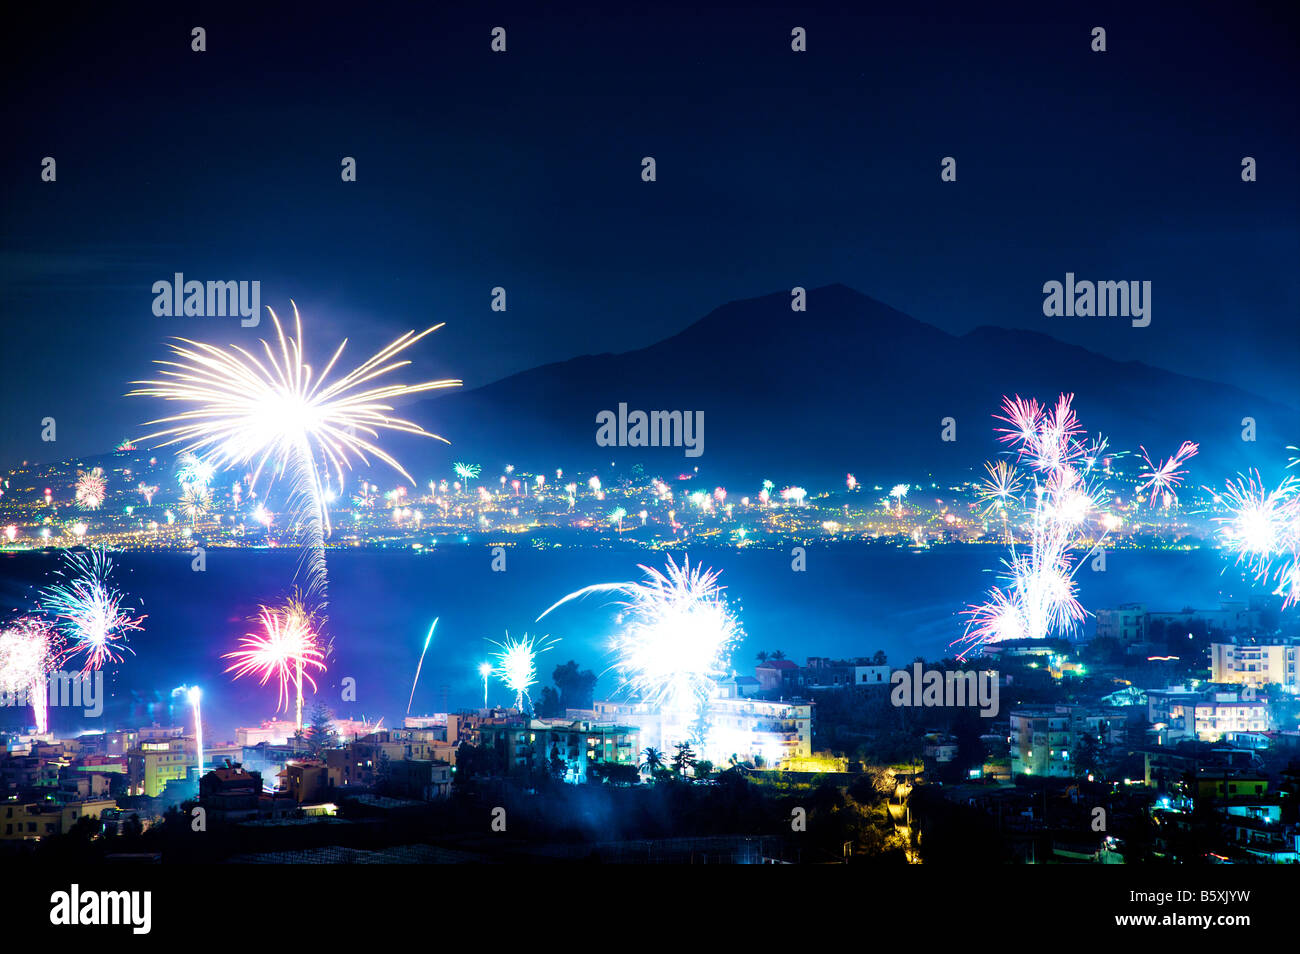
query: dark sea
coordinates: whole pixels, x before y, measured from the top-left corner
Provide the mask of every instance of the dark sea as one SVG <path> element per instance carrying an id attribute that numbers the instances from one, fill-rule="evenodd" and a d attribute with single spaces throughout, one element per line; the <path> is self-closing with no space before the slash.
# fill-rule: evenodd
<path id="1" fill-rule="evenodd" d="M 569 604 L 536 625 L 536 616 L 564 595 L 589 584 L 640 578 L 639 563 L 663 566 L 662 553 L 576 548 L 508 548 L 505 572 L 493 572 L 487 546 L 440 546 L 435 550 L 330 550 L 326 633 L 335 647 L 317 697 L 344 717 L 384 717 L 386 725 L 401 724 L 424 639 L 435 616 L 439 618 L 411 711 L 415 715 L 483 704 L 483 685 L 476 669 L 504 634 L 547 633 L 561 640 L 538 660 L 544 685 L 555 665 L 571 659 L 601 674 L 609 663 L 605 651 L 616 612 L 601 595 Z M 746 634 L 732 662 L 739 672 L 752 674 L 756 652 L 779 650 L 800 663 L 809 655 L 841 657 L 886 652 L 894 664 L 949 655 L 948 644 L 962 632 L 961 610 L 994 583 L 1006 550 L 989 546 L 953 546 L 917 551 L 880 545 L 808 546 L 806 572 L 793 572 L 788 550 L 691 549 L 691 561 L 721 570 L 728 597 L 741 616 Z M 149 618 L 129 642 L 136 652 L 106 669 L 107 706 L 102 720 L 87 720 L 79 710 L 51 709 L 52 727 L 63 731 L 188 718 L 171 691 L 184 683 L 204 689 L 204 715 L 212 741 L 231 739 L 236 726 L 257 724 L 275 714 L 277 691 L 252 680 L 231 681 L 222 657 L 250 627 L 259 603 L 279 601 L 291 592 L 299 557 L 291 550 L 208 549 L 206 572 L 192 572 L 189 553 L 129 552 L 115 554 L 115 583 Z M 1215 606 L 1220 599 L 1245 597 L 1251 589 L 1215 549 L 1183 551 L 1109 550 L 1105 572 L 1079 571 L 1080 600 L 1091 610 L 1137 600 L 1154 609 Z M 59 560 L 56 553 L 0 553 L 0 601 L 5 617 L 27 610 Z M 492 685 L 488 700 L 496 705 L 510 702 L 504 686 Z M 340 701 L 345 678 L 356 680 L 356 702 Z M 15 710 L 0 710 L 0 726 L 23 721 Z M 613 690 L 613 676 L 603 675 L 596 694 Z"/>

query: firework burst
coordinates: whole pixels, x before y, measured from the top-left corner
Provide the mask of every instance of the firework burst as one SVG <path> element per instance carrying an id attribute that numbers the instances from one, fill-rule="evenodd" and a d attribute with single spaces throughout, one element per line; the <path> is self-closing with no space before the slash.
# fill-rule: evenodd
<path id="1" fill-rule="evenodd" d="M 500 649 L 490 654 L 493 660 L 492 673 L 511 691 L 515 693 L 515 708 L 524 713 L 526 704 L 532 706 L 528 690 L 537 683 L 536 658 L 539 653 L 549 650 L 559 640 L 546 636 L 535 638 L 526 633 L 520 638 L 511 638 L 507 632 L 505 641 L 493 643 Z"/>
<path id="2" fill-rule="evenodd" d="M 37 734 L 44 734 L 48 729 L 48 698 L 45 680 L 47 675 L 56 664 L 60 639 L 55 630 L 44 621 L 35 617 L 21 617 L 0 628 L 0 691 L 21 697 L 25 693 L 32 708 Z"/>
<path id="3" fill-rule="evenodd" d="M 1284 597 L 1283 609 L 1300 601 L 1300 482 L 1289 476 L 1273 489 L 1267 488 L 1257 470 L 1228 482 L 1224 492 L 1216 497 L 1224 514 L 1215 518 L 1220 525 L 1219 536 L 1226 551 L 1235 554 L 1237 564 L 1246 566 L 1257 582 L 1273 582 L 1275 593 Z"/>
<path id="4" fill-rule="evenodd" d="M 1137 493 L 1141 495 L 1150 490 L 1149 505 L 1154 506 L 1157 497 L 1163 496 L 1166 501 L 1177 502 L 1175 490 L 1180 485 L 1187 472 L 1182 465 L 1189 459 L 1198 453 L 1199 445 L 1192 442 L 1184 442 L 1173 456 L 1157 465 L 1153 464 L 1144 446 L 1139 448 L 1144 464 L 1142 479 Z"/>
<path id="5" fill-rule="evenodd" d="M 402 466 L 376 443 L 381 431 L 394 431 L 442 440 L 416 423 L 390 415 L 393 400 L 428 391 L 460 385 L 458 380 L 430 381 L 412 385 L 377 383 L 382 378 L 410 364 L 398 356 L 442 325 L 404 334 L 343 376 L 329 377 L 347 345 L 345 338 L 318 375 L 305 360 L 301 319 L 294 304 L 294 334 L 286 335 L 276 314 L 270 309 L 279 347 L 263 339 L 261 356 L 238 346 L 223 348 L 178 337 L 170 347 L 177 360 L 162 361 L 161 380 L 140 381 L 128 395 L 154 397 L 193 405 L 179 414 L 149 422 L 168 425 L 142 439 L 164 439 L 160 446 L 183 444 L 182 453 L 193 453 L 215 468 L 251 467 L 250 491 L 265 468 L 273 481 L 279 477 L 288 481 L 288 507 L 308 552 L 307 593 L 324 599 L 326 580 L 324 540 L 330 533 L 327 492 L 343 486 L 343 473 L 356 459 L 368 465 L 372 456 L 412 480 Z"/>
<path id="6" fill-rule="evenodd" d="M 1029 507 L 1028 548 L 1021 553 L 1012 542 L 1011 556 L 1004 562 L 1004 585 L 993 587 L 984 602 L 964 609 L 967 622 L 963 635 L 952 644 L 960 647 L 959 659 L 988 643 L 1071 634 L 1088 615 L 1077 598 L 1075 575 L 1083 560 L 1076 562 L 1071 552 L 1087 543 L 1086 556 L 1101 546 L 1120 521 L 1107 511 L 1110 496 L 1106 481 L 1108 473 L 1097 466 L 1108 445 L 1103 437 L 1088 441 L 1072 406 L 1073 395 L 1063 394 L 1053 406 L 1040 405 L 1037 400 L 1007 397 L 995 419 L 1008 426 L 994 428 L 1000 439 L 1032 473 L 1032 486 L 1025 498 Z M 1004 509 L 1007 500 L 1020 492 L 1012 482 L 1013 469 L 991 462 L 981 496 L 990 506 Z M 1160 470 L 1167 487 L 1176 486 L 1182 475 L 1181 464 L 1196 452 L 1196 444 L 1185 443 Z"/>
<path id="7" fill-rule="evenodd" d="M 87 472 L 80 472 L 75 486 L 75 502 L 80 508 L 88 510 L 95 510 L 100 508 L 106 497 L 106 482 L 101 468 L 96 467 Z"/>
<path id="8" fill-rule="evenodd" d="M 180 455 L 177 472 L 177 482 L 182 489 L 195 488 L 205 492 L 214 480 L 216 469 L 211 463 L 190 452 Z"/>
<path id="9" fill-rule="evenodd" d="M 262 606 L 255 620 L 261 631 L 247 634 L 240 639 L 240 649 L 222 656 L 235 661 L 225 670 L 237 679 L 247 675 L 260 676 L 259 685 L 266 685 L 274 676 L 279 686 L 277 712 L 287 707 L 291 689 L 295 691 L 297 726 L 302 729 L 303 687 L 305 681 L 315 692 L 317 687 L 310 670 L 325 671 L 325 655 L 320 646 L 314 619 L 299 598 L 291 598 L 282 606 L 275 608 Z"/>
<path id="10" fill-rule="evenodd" d="M 1004 514 L 1009 504 L 1020 497 L 1024 483 L 1015 467 L 1006 461 L 999 460 L 995 462 L 986 462 L 985 468 L 988 475 L 977 489 L 977 498 L 984 503 L 983 515 L 988 516 L 995 512 L 1000 512 Z"/>
<path id="11" fill-rule="evenodd" d="M 137 616 L 124 606 L 124 596 L 110 583 L 114 564 L 104 550 L 64 553 L 64 564 L 55 572 L 60 581 L 42 589 L 39 601 L 42 610 L 53 618 L 55 627 L 66 640 L 66 647 L 58 659 L 58 665 L 83 654 L 82 672 L 99 670 L 107 663 L 121 663 L 123 652 L 133 652 L 125 641 L 128 633 L 141 631 L 145 615 Z"/>
<path id="12" fill-rule="evenodd" d="M 688 557 L 680 567 L 670 557 L 664 571 L 642 565 L 643 581 L 597 584 L 569 594 L 544 612 L 539 620 L 563 604 L 594 593 L 620 594 L 618 620 L 622 628 L 611 638 L 612 668 L 619 677 L 621 691 L 676 717 L 679 723 L 701 722 L 717 682 L 729 674 L 732 651 L 743 635 L 740 622 L 724 598 L 718 571 L 690 566 Z M 703 730 L 696 732 L 696 740 L 702 742 Z"/>
<path id="13" fill-rule="evenodd" d="M 213 502 L 213 493 L 205 486 L 197 484 L 190 484 L 185 487 L 180 499 L 179 509 L 183 516 L 195 523 L 209 512 Z"/>

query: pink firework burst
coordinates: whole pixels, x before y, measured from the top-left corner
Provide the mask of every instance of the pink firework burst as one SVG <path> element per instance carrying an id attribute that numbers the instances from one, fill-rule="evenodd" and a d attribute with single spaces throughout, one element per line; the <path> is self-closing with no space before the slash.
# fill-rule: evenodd
<path id="1" fill-rule="evenodd" d="M 1157 497 L 1167 493 L 1176 501 L 1175 488 L 1181 485 L 1187 471 L 1182 465 L 1198 453 L 1200 445 L 1186 440 L 1173 456 L 1157 465 L 1153 464 L 1149 455 L 1144 447 L 1139 447 L 1144 463 L 1143 478 L 1138 490 L 1139 496 L 1150 490 L 1149 505 L 1154 506 Z"/>

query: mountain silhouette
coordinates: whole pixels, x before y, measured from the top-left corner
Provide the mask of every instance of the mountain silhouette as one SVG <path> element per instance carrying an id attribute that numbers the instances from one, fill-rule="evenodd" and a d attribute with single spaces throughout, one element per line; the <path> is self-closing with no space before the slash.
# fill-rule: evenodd
<path id="1" fill-rule="evenodd" d="M 588 355 L 535 368 L 470 391 L 443 393 L 401 410 L 451 439 L 453 446 L 409 445 L 412 461 L 444 471 L 452 459 L 480 462 L 488 475 L 509 462 L 522 472 L 585 471 L 642 464 L 650 475 L 669 476 L 698 467 L 710 482 L 770 477 L 780 484 L 858 476 L 860 481 L 966 478 L 999 450 L 991 420 L 1005 394 L 1048 400 L 1073 392 L 1079 420 L 1090 434 L 1105 433 L 1113 450 L 1135 451 L 1143 444 L 1153 457 L 1169 457 L 1185 439 L 1202 444 L 1187 483 L 1217 485 L 1239 469 L 1284 463 L 1284 446 L 1300 439 L 1300 414 L 1295 410 L 1225 384 L 1202 380 L 1132 361 L 1120 362 L 1034 331 L 983 327 L 954 336 L 838 283 L 808 291 L 806 312 L 792 312 L 789 291 L 724 304 L 681 332 L 650 347 L 618 354 Z M 703 456 L 687 458 L 681 448 L 598 447 L 596 415 L 622 403 L 630 409 L 704 411 Z M 1255 419 L 1257 442 L 1242 441 L 1243 418 Z M 954 418 L 956 441 L 941 441 L 944 418 Z"/>

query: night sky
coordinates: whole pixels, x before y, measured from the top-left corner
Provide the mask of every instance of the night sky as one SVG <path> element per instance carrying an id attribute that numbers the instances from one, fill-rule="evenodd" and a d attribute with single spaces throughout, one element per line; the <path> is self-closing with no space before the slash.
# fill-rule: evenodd
<path id="1" fill-rule="evenodd" d="M 1032 328 L 1110 355 L 1224 381 L 1300 407 L 1297 35 L 1287 6 L 1159 4 L 1138 15 L 1120 6 L 998 5 L 998 12 L 882 13 L 619 4 L 593 9 L 466 3 L 282 7 L 278 12 L 227 4 L 170 5 L 157 11 L 43 5 L 7 12 L 0 216 L 0 463 L 107 450 L 157 408 L 121 398 L 130 380 L 146 376 L 169 333 L 247 344 L 269 328 L 241 329 L 235 319 L 155 318 L 150 285 L 179 271 L 197 280 L 261 280 L 263 303 L 284 312 L 295 298 L 319 350 L 348 335 L 358 356 L 412 326 L 448 322 L 415 356 L 421 375 L 462 377 L 470 387 L 550 360 L 644 346 L 676 332 L 727 300 L 840 281 L 943 329 L 959 332 L 984 324 Z M 1152 280 L 1154 319 L 1146 330 L 1111 320 L 1043 318 L 1041 285 L 1069 271 L 1082 278 Z M 58 420 L 57 451 L 39 441 L 42 417 Z M 957 157 L 958 182 L 940 183 L 939 159 Z M 791 27 L 807 27 L 809 52 L 790 52 Z M 508 53 L 489 51 L 491 27 L 507 28 Z M 489 311 L 492 286 L 507 288 L 509 312 Z M 358 182 L 340 182 L 341 157 L 357 158 Z M 1241 182 L 1241 157 L 1257 158 L 1259 182 Z M 1107 53 L 1089 50 L 1091 28 L 1107 28 Z M 658 182 L 641 182 L 641 157 L 656 157 Z M 191 52 L 191 27 L 207 28 L 207 52 Z M 58 182 L 40 181 L 42 157 L 56 157 Z"/>

